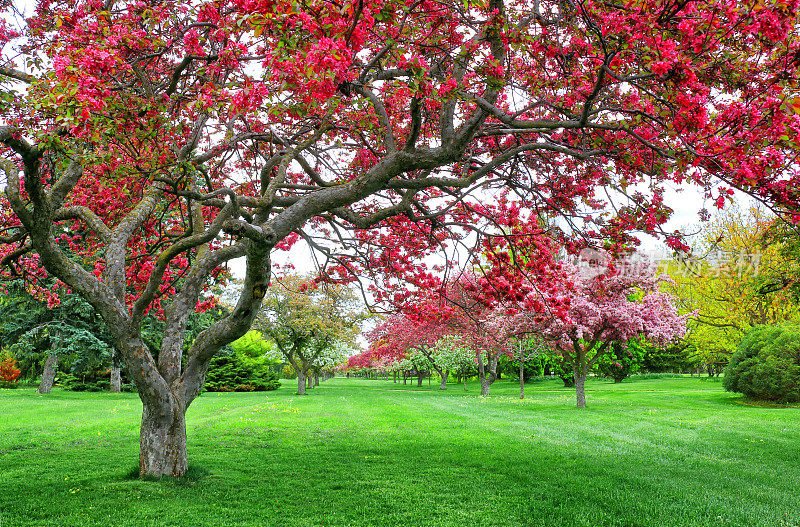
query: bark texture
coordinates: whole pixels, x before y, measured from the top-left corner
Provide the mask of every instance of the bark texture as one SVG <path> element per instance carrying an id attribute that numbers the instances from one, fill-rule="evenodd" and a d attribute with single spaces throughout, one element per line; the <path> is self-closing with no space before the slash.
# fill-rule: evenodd
<path id="1" fill-rule="evenodd" d="M 154 477 L 169 476 L 179 476 L 184 475 L 188 467 L 186 430 L 184 410 L 179 406 L 174 407 L 172 411 L 163 413 L 158 408 L 152 409 L 146 404 L 143 409 L 140 433 L 140 453 L 139 472 L 140 476 L 150 476 Z"/>
<path id="2" fill-rule="evenodd" d="M 582 408 L 586 408 L 585 382 L 586 378 L 586 374 L 576 370 L 574 376 L 575 380 L 576 394 L 576 399 L 577 407 Z"/>
<path id="3" fill-rule="evenodd" d="M 110 391 L 114 393 L 121 393 L 121 370 L 119 366 L 112 366 L 110 374 Z"/>
<path id="4" fill-rule="evenodd" d="M 37 393 L 44 394 L 49 394 L 52 388 L 57 370 L 58 359 L 56 354 L 48 354 L 47 358 L 45 362 L 44 369 L 39 387 L 37 389 Z"/>

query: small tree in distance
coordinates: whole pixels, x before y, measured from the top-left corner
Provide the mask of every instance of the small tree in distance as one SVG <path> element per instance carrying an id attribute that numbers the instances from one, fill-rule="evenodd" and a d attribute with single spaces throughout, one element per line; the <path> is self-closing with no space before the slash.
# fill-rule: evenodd
<path id="1" fill-rule="evenodd" d="M 276 281 L 270 289 L 252 327 L 274 341 L 279 351 L 294 369 L 298 376 L 298 394 L 306 394 L 306 379 L 320 366 L 327 363 L 326 353 L 340 343 L 353 343 L 360 330 L 360 324 L 365 317 L 359 298 L 347 285 L 315 282 L 311 279 L 293 275 L 287 275 Z"/>
<path id="2" fill-rule="evenodd" d="M 476 359 L 476 352 L 466 344 L 462 338 L 457 335 L 451 334 L 443 337 L 437 341 L 433 348 L 433 355 L 440 366 L 463 380 L 464 391 L 467 389 L 466 384 L 467 377 L 473 373 L 475 369 Z"/>

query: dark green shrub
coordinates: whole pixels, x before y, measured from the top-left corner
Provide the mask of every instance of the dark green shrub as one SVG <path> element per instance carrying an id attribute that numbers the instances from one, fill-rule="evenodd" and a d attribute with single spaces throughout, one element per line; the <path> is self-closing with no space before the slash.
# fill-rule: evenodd
<path id="1" fill-rule="evenodd" d="M 619 383 L 631 375 L 639 370 L 647 345 L 646 341 L 640 340 L 631 340 L 625 345 L 619 342 L 612 342 L 609 352 L 600 359 L 598 363 L 598 369 L 600 374 L 606 377 L 613 379 L 615 383 Z"/>
<path id="2" fill-rule="evenodd" d="M 553 373 L 563 381 L 564 387 L 575 387 L 574 369 L 571 363 L 566 359 L 559 357 L 557 361 L 555 361 L 552 367 L 553 369 Z"/>
<path id="3" fill-rule="evenodd" d="M 99 392 L 110 390 L 110 381 L 108 376 L 108 372 L 91 372 L 84 374 L 76 374 L 70 373 L 60 375 L 59 383 L 64 390 L 73 391 Z"/>
<path id="4" fill-rule="evenodd" d="M 526 383 L 530 378 L 542 377 L 544 369 L 543 365 L 546 358 L 539 356 L 525 361 L 523 368 L 523 373 Z M 511 357 L 503 356 L 498 361 L 498 370 L 504 376 L 518 380 L 519 372 L 519 360 Z"/>
<path id="5" fill-rule="evenodd" d="M 723 385 L 726 390 L 740 393 L 755 399 L 782 402 L 800 402 L 800 324 L 791 323 L 752 328 L 741 342 L 726 367 Z"/>
<path id="6" fill-rule="evenodd" d="M 696 363 L 697 359 L 692 357 L 696 354 L 696 348 L 685 341 L 679 341 L 671 344 L 664 347 L 656 345 L 649 345 L 645 351 L 641 367 L 641 371 L 653 373 L 676 373 L 692 370 Z"/>
<path id="7" fill-rule="evenodd" d="M 264 391 L 277 389 L 280 385 L 277 374 L 270 369 L 267 363 L 247 359 L 232 351 L 223 351 L 212 359 L 206 377 L 205 390 L 213 392 L 252 391 Z"/>

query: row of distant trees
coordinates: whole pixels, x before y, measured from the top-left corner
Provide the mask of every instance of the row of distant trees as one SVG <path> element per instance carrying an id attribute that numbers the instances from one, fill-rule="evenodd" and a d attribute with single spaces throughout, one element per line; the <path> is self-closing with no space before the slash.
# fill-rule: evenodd
<path id="1" fill-rule="evenodd" d="M 410 380 L 415 380 L 420 387 L 426 378 L 438 377 L 441 389 L 446 389 L 449 381 L 465 385 L 468 380 L 480 378 L 475 358 L 477 351 L 471 348 L 467 342 L 455 335 L 449 335 L 442 338 L 424 352 L 414 348 L 399 360 L 378 362 L 370 366 L 359 366 L 357 361 L 353 362 L 354 366 L 346 368 L 348 374 L 358 377 L 393 380 L 405 384 Z M 643 338 L 637 338 L 624 343 L 614 342 L 609 346 L 609 353 L 601 358 L 590 370 L 591 374 L 610 379 L 618 383 L 635 374 L 658 373 L 693 373 L 697 370 L 696 354 L 685 342 L 681 341 L 665 346 L 658 345 Z M 524 397 L 524 383 L 534 380 L 551 377 L 561 378 L 565 387 L 575 387 L 573 366 L 559 353 L 532 337 L 519 340 L 513 344 L 517 353 L 499 356 L 497 367 L 497 379 L 506 378 L 521 381 L 521 398 Z"/>
<path id="2" fill-rule="evenodd" d="M 320 284 L 299 276 L 288 276 L 278 281 L 265 302 L 252 331 L 222 350 L 210 363 L 205 388 L 214 391 L 250 391 L 278 388 L 278 376 L 298 378 L 298 394 L 319 384 L 352 354 L 360 323 L 366 318 L 354 292 L 344 285 Z M 0 345 L 3 351 L 0 361 L 7 363 L 9 372 L 17 371 L 5 384 L 10 386 L 20 380 L 39 383 L 38 392 L 48 394 L 55 382 L 66 389 L 116 392 L 135 389 L 127 380 L 107 328 L 94 309 L 80 297 L 69 292 L 62 292 L 57 302 L 36 296 L 20 282 L 10 282 L 4 285 L 6 294 L 0 297 Z M 184 344 L 188 347 L 200 331 L 225 315 L 225 306 L 216 306 L 192 315 Z M 143 320 L 143 335 L 157 356 L 163 332 L 163 319 L 154 313 Z"/>

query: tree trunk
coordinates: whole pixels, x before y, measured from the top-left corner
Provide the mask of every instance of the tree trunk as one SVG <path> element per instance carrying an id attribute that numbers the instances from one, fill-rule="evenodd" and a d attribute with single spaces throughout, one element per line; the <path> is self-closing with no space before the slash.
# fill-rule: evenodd
<path id="1" fill-rule="evenodd" d="M 116 367 L 112 365 L 111 369 L 110 380 L 110 391 L 114 393 L 121 393 L 121 369 L 118 365 Z"/>
<path id="2" fill-rule="evenodd" d="M 110 391 L 114 393 L 121 393 L 121 358 L 118 350 L 114 346 L 111 349 L 111 359 L 110 382 Z"/>
<path id="3" fill-rule="evenodd" d="M 397 383 L 397 372 L 395 372 L 397 371 L 393 372 L 393 382 L 396 383 Z"/>
<path id="4" fill-rule="evenodd" d="M 572 364 L 573 368 L 573 378 L 575 382 L 576 392 L 576 403 L 578 408 L 586 408 L 585 382 L 588 375 L 589 367 L 586 354 L 587 348 L 581 345 L 575 338 L 573 338 L 574 360 Z M 593 345 L 587 349 L 593 349 Z"/>
<path id="5" fill-rule="evenodd" d="M 146 403 L 143 408 L 140 435 L 140 452 L 139 475 L 156 477 L 167 476 L 181 476 L 185 474 L 188 467 L 187 450 L 187 442 L 184 409 L 176 407 L 165 415 L 157 409 L 151 409 Z"/>
<path id="6" fill-rule="evenodd" d="M 307 389 L 311 389 L 314 387 L 313 382 L 313 374 L 310 373 L 305 376 L 306 380 L 306 385 Z"/>
<path id="7" fill-rule="evenodd" d="M 519 375 L 520 387 L 520 399 L 524 399 L 524 362 L 521 358 L 520 361 Z"/>
<path id="8" fill-rule="evenodd" d="M 38 393 L 43 394 L 49 394 L 52 388 L 57 370 L 58 359 L 56 354 L 48 354 L 45 364 L 41 382 L 37 390 Z"/>
<path id="9" fill-rule="evenodd" d="M 582 408 L 586 408 L 585 383 L 586 376 L 580 372 L 575 371 L 574 376 L 575 380 L 576 392 L 576 399 L 577 407 Z"/>
<path id="10" fill-rule="evenodd" d="M 466 375 L 464 376 L 463 377 L 463 383 L 464 391 L 467 391 L 467 379 Z"/>
<path id="11" fill-rule="evenodd" d="M 305 395 L 306 393 L 306 381 L 304 373 L 300 370 L 297 371 L 298 379 L 298 387 L 297 394 L 300 395 Z"/>
<path id="12" fill-rule="evenodd" d="M 483 359 L 482 354 L 478 354 L 478 367 L 479 379 L 481 387 L 481 396 L 488 396 L 490 391 L 490 383 L 486 375 L 486 370 Z"/>
<path id="13" fill-rule="evenodd" d="M 407 383 L 407 376 L 405 372 L 403 372 L 403 384 L 406 385 Z"/>
<path id="14" fill-rule="evenodd" d="M 447 385 L 447 381 L 449 374 L 449 370 L 448 370 L 441 376 L 441 380 L 440 389 L 442 390 L 446 390 Z"/>
<path id="15" fill-rule="evenodd" d="M 422 372 L 418 372 L 417 377 L 419 378 L 417 379 L 418 383 L 417 386 L 420 387 L 422 386 L 423 376 Z"/>
<path id="16" fill-rule="evenodd" d="M 576 389 L 576 397 L 577 407 L 581 408 L 585 408 L 586 406 L 585 385 L 586 375 L 582 370 L 582 368 L 576 368 L 574 374 L 575 383 Z"/>

